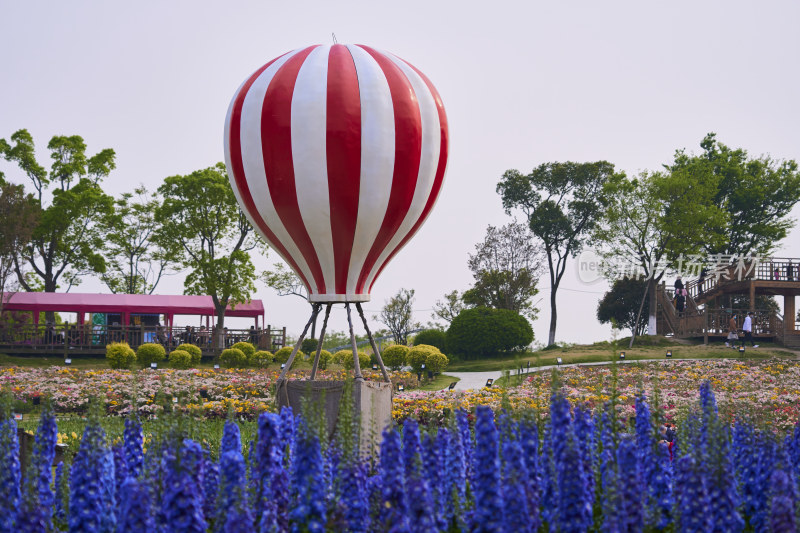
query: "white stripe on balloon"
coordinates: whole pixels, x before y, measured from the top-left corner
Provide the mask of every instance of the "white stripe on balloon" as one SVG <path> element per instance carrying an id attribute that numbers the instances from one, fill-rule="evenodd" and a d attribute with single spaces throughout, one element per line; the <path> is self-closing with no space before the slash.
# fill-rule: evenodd
<path id="1" fill-rule="evenodd" d="M 244 100 L 241 114 L 240 137 L 243 165 L 249 189 L 259 213 L 265 222 L 299 267 L 308 281 L 313 284 L 313 276 L 305 259 L 286 229 L 276 211 L 267 183 L 263 157 L 261 134 L 261 112 L 266 92 L 278 69 L 289 59 L 302 50 L 295 50 L 278 59 L 259 76 L 250 88 Z"/>
<path id="2" fill-rule="evenodd" d="M 330 46 L 319 46 L 310 53 L 303 63 L 298 73 L 291 101 L 291 139 L 297 197 L 302 219 L 320 264 L 327 293 L 335 293 L 335 270 L 332 231 L 330 217 L 330 203 L 327 167 L 327 117 L 326 113 L 328 65 Z"/>
<path id="3" fill-rule="evenodd" d="M 433 96 L 422 78 L 402 60 L 387 52 L 381 52 L 394 62 L 402 71 L 411 84 L 418 102 L 421 118 L 422 139 L 421 150 L 421 162 L 411 204 L 401 224 L 396 232 L 379 256 L 366 281 L 364 288 L 368 291 L 375 277 L 388 257 L 397 247 L 411 230 L 419 219 L 429 198 L 434 181 L 440 155 L 441 134 L 437 108 Z"/>
<path id="4" fill-rule="evenodd" d="M 355 294 L 358 279 L 367 256 L 377 236 L 386 213 L 389 201 L 394 168 L 395 150 L 395 126 L 393 105 L 388 82 L 379 65 L 366 51 L 355 45 L 346 45 L 353 57 L 359 81 L 361 108 L 361 161 L 358 215 L 347 283 L 347 294 Z"/>

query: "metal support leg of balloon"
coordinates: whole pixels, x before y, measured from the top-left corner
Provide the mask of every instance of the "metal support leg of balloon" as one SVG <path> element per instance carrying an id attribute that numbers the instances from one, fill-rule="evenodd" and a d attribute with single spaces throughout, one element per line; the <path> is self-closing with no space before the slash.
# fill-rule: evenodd
<path id="1" fill-rule="evenodd" d="M 352 321 L 351 316 L 351 312 L 349 303 L 345 303 L 347 314 L 352 351 L 354 359 L 354 369 L 355 381 L 365 381 L 361 372 L 360 363 L 358 356 L 357 345 Z"/>
<path id="2" fill-rule="evenodd" d="M 390 382 L 390 380 L 381 355 L 369 328 L 360 302 L 355 303 L 358 313 L 361 318 L 375 356 L 384 378 L 386 382 Z"/>
<path id="3" fill-rule="evenodd" d="M 297 342 L 278 379 L 279 382 L 284 380 L 293 363 L 295 357 L 302 343 L 309 328 L 321 309 L 321 304 L 317 303 L 313 304 L 311 317 L 304 329 Z"/>
<path id="4" fill-rule="evenodd" d="M 329 315 L 333 304 L 327 304 L 324 319 L 317 346 L 315 356 L 313 362 L 312 370 L 309 378 L 312 382 L 314 380 L 316 375 L 321 352 L 325 336 L 326 328 L 328 321 Z"/>

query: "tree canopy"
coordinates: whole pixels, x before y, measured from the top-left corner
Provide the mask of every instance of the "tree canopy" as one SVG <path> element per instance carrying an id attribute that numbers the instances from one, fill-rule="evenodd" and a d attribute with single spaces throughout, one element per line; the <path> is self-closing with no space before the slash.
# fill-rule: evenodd
<path id="1" fill-rule="evenodd" d="M 9 141 L 0 138 L 0 153 L 8 162 L 14 162 L 33 186 L 33 196 L 40 210 L 38 222 L 30 241 L 19 255 L 15 268 L 20 285 L 27 291 L 39 290 L 54 292 L 65 283 L 67 291 L 79 282 L 83 274 L 104 272 L 106 268 L 104 249 L 107 218 L 113 210 L 113 199 L 102 191 L 101 182 L 115 167 L 115 152 L 111 149 L 105 149 L 90 157 L 86 155 L 86 144 L 80 136 L 53 136 L 48 145 L 52 163 L 49 171 L 36 161 L 34 140 L 26 129 L 14 132 Z"/>
<path id="2" fill-rule="evenodd" d="M 701 142 L 702 153 L 689 155 L 683 150 L 676 151 L 673 163 L 666 168 L 671 171 L 685 171 L 689 176 L 711 174 L 717 178 L 717 187 L 712 201 L 728 213 L 725 224 L 717 229 L 723 238 L 710 240 L 705 243 L 704 251 L 710 254 L 767 255 L 773 251 L 777 243 L 786 236 L 795 223 L 789 218 L 790 211 L 800 200 L 800 174 L 797 163 L 793 160 L 783 161 L 775 160 L 768 156 L 752 157 L 742 148 L 733 149 L 719 142 L 714 133 L 709 133 Z"/>
<path id="3" fill-rule="evenodd" d="M 144 186 L 140 186 L 132 193 L 124 193 L 115 203 L 115 210 L 110 219 L 109 229 L 106 235 L 106 245 L 108 261 L 108 268 L 100 277 L 113 293 L 142 294 L 152 294 L 162 277 L 171 273 L 175 266 L 176 259 L 173 247 L 161 243 L 162 233 L 155 221 L 155 214 L 160 204 L 157 194 L 149 192 Z"/>
<path id="4" fill-rule="evenodd" d="M 17 264 L 19 255 L 30 240 L 37 223 L 39 214 L 38 206 L 33 196 L 24 192 L 24 188 L 20 185 L 15 185 L 5 182 L 0 172 L 0 238 L 0 294 L 0 317 L 7 299 L 17 288 L 17 284 L 13 282 L 15 265 Z"/>
<path id="5" fill-rule="evenodd" d="M 549 268 L 551 292 L 550 297 L 551 317 L 548 344 L 554 344 L 557 320 L 556 295 L 569 258 L 575 256 L 592 237 L 592 231 L 603 215 L 604 196 L 602 187 L 614 175 L 614 166 L 605 160 L 591 163 L 559 162 L 542 164 L 527 175 L 515 170 L 506 171 L 496 188 L 502 199 L 503 206 L 508 213 L 517 208 L 525 214 L 532 233 L 543 242 Z"/>
<path id="6" fill-rule="evenodd" d="M 163 197 L 163 201 L 156 211 L 155 220 L 163 232 L 162 245 L 172 247 L 169 251 L 185 269 L 189 270 L 184 289 L 185 294 L 206 294 L 212 297 L 216 312 L 218 330 L 223 327 L 226 306 L 248 301 L 255 288 L 256 271 L 248 252 L 261 243 L 239 207 L 228 180 L 224 165 L 219 162 L 216 166 L 196 171 L 188 175 L 167 177 L 158 191 Z"/>
<path id="7" fill-rule="evenodd" d="M 407 289 L 401 288 L 396 295 L 386 301 L 384 306 L 379 316 L 373 318 L 385 324 L 393 336 L 396 343 L 404 345 L 408 344 L 408 333 L 419 325 L 413 321 L 413 315 L 414 289 Z"/>
<path id="8" fill-rule="evenodd" d="M 622 278 L 614 281 L 610 290 L 606 292 L 598 304 L 597 311 L 597 318 L 600 323 L 611 323 L 617 329 L 629 328 L 634 335 L 641 334 L 646 322 L 639 321 L 638 327 L 634 329 L 637 319 L 647 281 L 630 278 Z M 646 298 L 644 305 L 647 306 L 648 302 Z"/>
<path id="9" fill-rule="evenodd" d="M 484 241 L 476 245 L 476 253 L 470 255 L 468 264 L 475 280 L 473 287 L 465 292 L 462 298 L 467 305 L 512 310 L 527 316 L 534 321 L 538 310 L 532 306 L 531 298 L 538 293 L 537 284 L 543 270 L 544 254 L 542 248 L 536 243 L 527 226 L 516 221 L 499 228 L 489 225 Z"/>

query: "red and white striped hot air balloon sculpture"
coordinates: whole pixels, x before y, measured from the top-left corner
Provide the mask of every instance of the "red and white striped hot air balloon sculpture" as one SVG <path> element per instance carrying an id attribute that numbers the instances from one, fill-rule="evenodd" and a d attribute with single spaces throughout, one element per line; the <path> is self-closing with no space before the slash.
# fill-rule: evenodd
<path id="1" fill-rule="evenodd" d="M 430 213 L 440 191 L 445 173 L 448 149 L 447 121 L 442 101 L 432 83 L 409 62 L 364 45 L 312 46 L 287 53 L 258 68 L 237 90 L 231 102 L 225 123 L 225 156 L 231 184 L 242 209 L 254 227 L 294 270 L 306 287 L 313 306 L 312 323 L 324 302 L 328 304 L 319 343 L 320 348 L 331 303 L 346 303 L 355 302 L 366 328 L 360 302 L 369 301 L 371 288 L 386 265 L 413 236 Z M 356 378 L 361 374 L 355 356 Z"/>

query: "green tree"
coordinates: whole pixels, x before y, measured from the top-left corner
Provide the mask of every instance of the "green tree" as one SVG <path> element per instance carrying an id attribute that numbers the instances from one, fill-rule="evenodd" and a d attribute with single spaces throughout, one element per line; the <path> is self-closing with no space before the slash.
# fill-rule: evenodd
<path id="1" fill-rule="evenodd" d="M 2 315 L 4 306 L 8 299 L 18 288 L 15 282 L 15 267 L 22 251 L 29 242 L 38 221 L 39 212 L 38 207 L 32 195 L 25 193 L 23 186 L 6 183 L 1 172 L 0 175 L 0 238 L 0 318 Z"/>
<path id="2" fill-rule="evenodd" d="M 275 266 L 275 270 L 264 272 L 260 279 L 268 286 L 276 290 L 279 296 L 296 296 L 301 298 L 308 302 L 309 296 L 307 288 L 293 270 L 286 268 L 284 264 L 279 263 Z M 318 314 L 312 323 L 311 334 L 310 340 L 316 341 L 316 327 L 319 316 Z"/>
<path id="3" fill-rule="evenodd" d="M 100 277 L 113 293 L 140 294 L 152 294 L 163 276 L 171 274 L 175 265 L 176 257 L 172 246 L 161 244 L 162 237 L 155 221 L 155 214 L 160 204 L 157 194 L 149 192 L 144 186 L 140 186 L 132 193 L 124 193 L 115 203 L 115 211 L 111 218 L 110 229 L 106 236 L 107 244 L 108 268 Z"/>
<path id="4" fill-rule="evenodd" d="M 450 292 L 445 294 L 442 300 L 438 300 L 434 303 L 432 317 L 434 320 L 441 319 L 449 324 L 465 307 L 462 297 L 456 289 Z"/>
<path id="5" fill-rule="evenodd" d="M 92 273 L 104 273 L 106 266 L 104 255 L 106 222 L 113 209 L 113 198 L 103 192 L 100 183 L 115 167 L 115 152 L 111 149 L 105 149 L 90 157 L 86 156 L 86 144 L 80 136 L 53 136 L 48 145 L 52 162 L 49 172 L 36 161 L 34 140 L 27 130 L 21 129 L 11 136 L 11 143 L 0 138 L 0 153 L 8 161 L 16 164 L 33 186 L 33 196 L 40 209 L 39 221 L 30 241 L 19 256 L 15 269 L 20 285 L 27 291 L 41 290 L 54 293 L 64 282 L 68 290 L 79 283 L 82 275 Z M 46 319 L 53 320 L 51 312 Z M 26 276 L 25 269 L 30 269 Z"/>
<path id="6" fill-rule="evenodd" d="M 606 292 L 598 304 L 597 311 L 597 318 L 600 323 L 611 323 L 615 328 L 620 329 L 626 328 L 631 330 L 632 336 L 638 335 L 643 332 L 645 323 L 639 319 L 639 312 L 647 282 L 643 280 L 627 278 L 615 280 L 610 290 Z"/>
<path id="7" fill-rule="evenodd" d="M 395 343 L 405 345 L 408 343 L 408 335 L 410 331 L 420 326 L 413 321 L 412 310 L 415 291 L 401 288 L 396 295 L 386 301 L 380 315 L 372 318 L 385 324 L 393 336 Z"/>
<path id="8" fill-rule="evenodd" d="M 540 246 L 537 246 L 532 235 L 526 226 L 515 221 L 500 228 L 489 226 L 484 241 L 476 245 L 476 253 L 469 256 L 468 264 L 475 280 L 473 287 L 465 292 L 462 298 L 465 303 L 471 306 L 479 306 L 500 309 L 509 309 L 528 316 L 531 320 L 535 320 L 538 310 L 531 305 L 531 300 L 538 292 L 536 286 L 542 270 L 544 254 Z"/>
<path id="9" fill-rule="evenodd" d="M 163 197 L 163 202 L 156 212 L 155 220 L 163 232 L 163 244 L 171 243 L 173 247 L 170 251 L 175 256 L 182 267 L 190 272 L 185 279 L 184 294 L 211 295 L 215 309 L 217 345 L 221 339 L 218 334 L 222 330 L 227 306 L 248 301 L 255 288 L 256 271 L 248 252 L 261 244 L 251 226 L 240 209 L 228 180 L 224 165 L 220 162 L 216 166 L 196 171 L 188 175 L 167 177 L 158 191 Z"/>
<path id="10" fill-rule="evenodd" d="M 547 259 L 550 277 L 550 301 L 551 317 L 549 330 L 548 345 L 554 344 L 557 321 L 556 296 L 569 258 L 575 256 L 591 238 L 592 231 L 603 214 L 603 186 L 614 173 L 614 166 L 605 160 L 592 163 L 558 162 L 542 164 L 526 175 L 516 170 L 507 170 L 496 187 L 506 212 L 510 213 L 512 209 L 520 209 L 526 216 L 532 233 L 542 241 Z"/>
<path id="11" fill-rule="evenodd" d="M 717 229 L 724 238 L 709 241 L 704 247 L 704 251 L 711 254 L 767 255 L 774 251 L 775 245 L 787 235 L 795 223 L 789 217 L 791 211 L 800 199 L 800 173 L 795 160 L 777 161 L 768 156 L 750 157 L 744 149 L 732 149 L 716 140 L 716 134 L 710 133 L 699 143 L 704 152 L 698 155 L 689 155 L 683 150 L 676 151 L 674 162 L 666 168 L 672 171 L 682 170 L 692 175 L 712 174 L 719 180 L 713 202 L 725 209 L 728 214 L 725 225 Z"/>
<path id="12" fill-rule="evenodd" d="M 669 172 L 644 172 L 632 181 L 620 174 L 605 184 L 606 211 L 601 224 L 597 225 L 594 232 L 596 241 L 603 246 L 601 252 L 605 259 L 607 273 L 612 279 L 625 273 L 648 280 L 648 334 L 656 335 L 656 287 L 668 270 L 678 270 L 680 257 L 698 253 L 705 244 L 715 242 L 721 238 L 719 230 L 725 223 L 727 213 L 713 202 L 718 180 L 711 172 L 688 172 L 682 169 Z"/>

